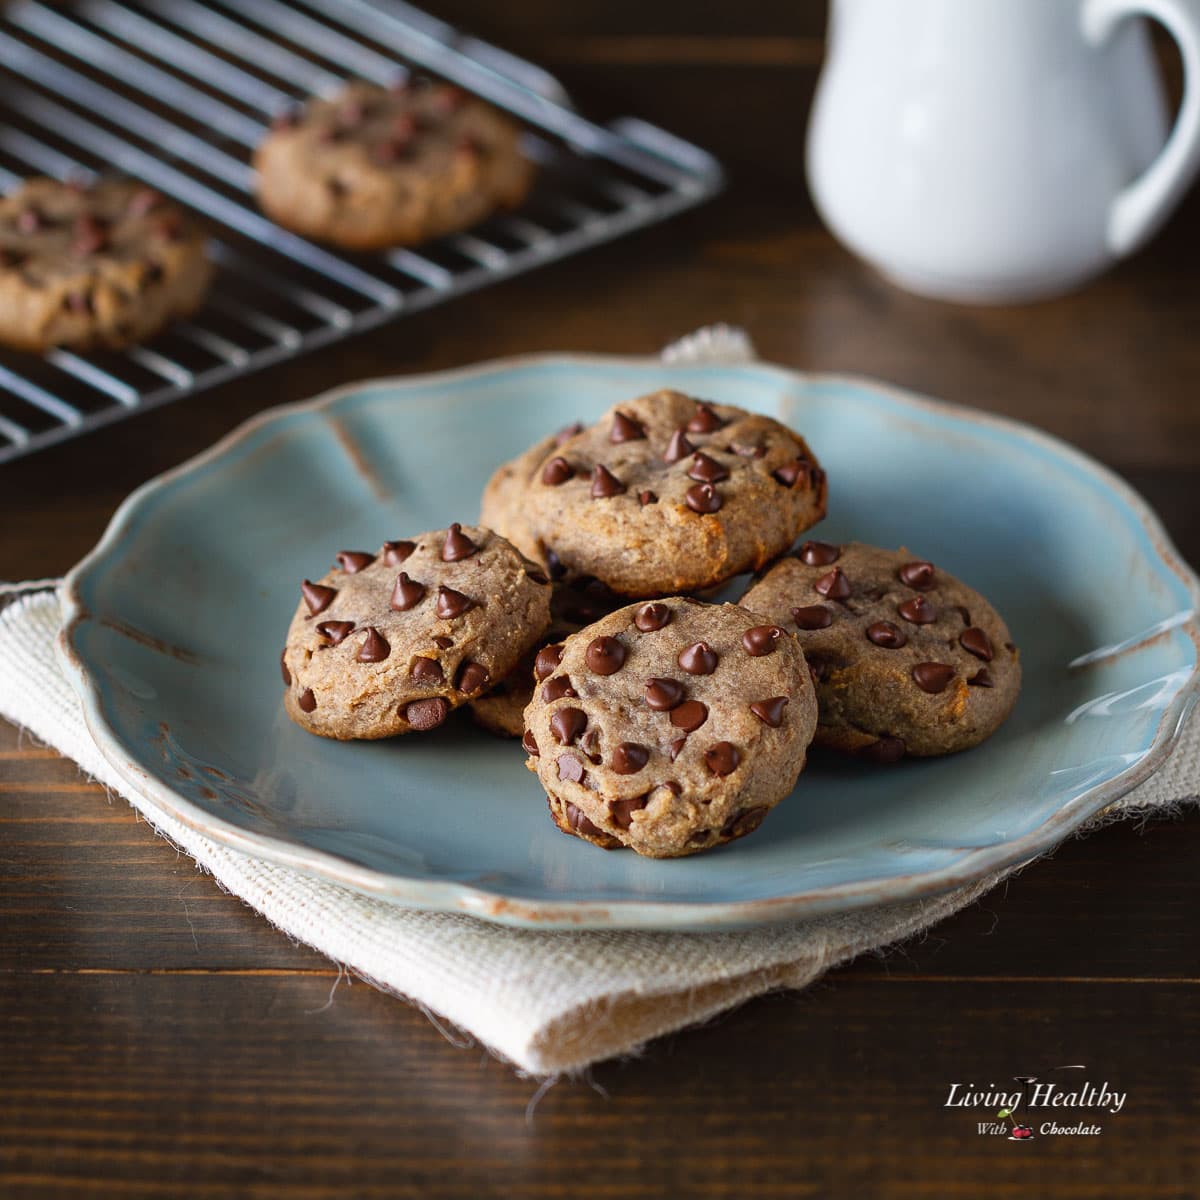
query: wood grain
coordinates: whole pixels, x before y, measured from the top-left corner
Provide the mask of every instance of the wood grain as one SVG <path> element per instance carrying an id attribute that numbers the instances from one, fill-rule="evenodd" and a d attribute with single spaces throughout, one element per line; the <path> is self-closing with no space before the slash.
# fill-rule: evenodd
<path id="1" fill-rule="evenodd" d="M 536 1087 L 474 1047 L 451 1046 L 421 1013 L 340 974 L 327 960 L 279 935 L 57 755 L 0 726 L 0 1195 L 16 1197 L 818 1197 L 1194 1197 L 1199 1195 L 1200 957 L 1196 935 L 1200 822 L 1192 816 L 1109 828 L 1068 844 L 916 942 L 850 964 L 803 993 L 769 998 L 548 1091 L 526 1121 Z M 94 543 L 117 504 L 137 484 L 201 450 L 253 412 L 364 376 L 432 369 L 531 350 L 648 351 L 713 319 L 745 324 L 766 357 L 801 368 L 865 374 L 1036 424 L 1098 456 L 1144 492 L 1189 560 L 1200 564 L 1200 286 L 1200 197 L 1193 195 L 1148 249 L 1077 295 L 1031 308 L 963 309 L 901 294 L 841 249 L 818 224 L 802 180 L 802 134 L 820 59 L 824 4 L 771 1 L 738 7 L 615 0 L 497 6 L 442 0 L 438 14 L 546 63 L 591 113 L 635 112 L 712 147 L 730 167 L 731 189 L 716 203 L 667 226 L 401 322 L 391 328 L 0 469 L 0 579 L 59 574 Z M 1100 1137 L 1044 1138 L 1027 1147 L 975 1134 L 975 1114 L 943 1107 L 950 1082 L 990 1085 L 1073 1061 L 1130 1094 L 1123 1112 L 1100 1119 Z"/>

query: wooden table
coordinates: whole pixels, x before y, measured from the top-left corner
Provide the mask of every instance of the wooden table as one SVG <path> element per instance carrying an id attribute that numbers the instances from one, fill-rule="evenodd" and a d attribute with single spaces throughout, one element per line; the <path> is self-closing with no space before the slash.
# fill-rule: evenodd
<path id="1" fill-rule="evenodd" d="M 359 983 L 338 985 L 336 967 L 275 933 L 58 756 L 0 730 L 0 1194 L 7 1196 L 588 1197 L 1017 1196 L 1194 1197 L 1200 1193 L 1200 967 L 1196 929 L 1200 818 L 1113 827 L 1072 843 L 914 944 L 840 969 L 804 993 L 774 996 L 549 1090 L 528 1120 L 525 1106 L 537 1088 L 475 1047 L 452 1045 L 418 1012 Z M 770 2 L 744 13 L 673 4 L 488 5 L 456 0 L 438 11 L 551 66 L 594 113 L 635 112 L 713 147 L 732 168 L 733 187 L 717 204 L 665 227 L 295 363 L 0 469 L 0 579 L 59 574 L 89 548 L 129 489 L 205 447 L 252 412 L 362 376 L 446 367 L 521 350 L 646 351 L 713 319 L 746 325 L 765 357 L 799 367 L 863 373 L 1030 422 L 1077 444 L 1123 474 L 1154 503 L 1186 557 L 1200 563 L 1200 236 L 1200 196 L 1194 195 L 1150 249 L 1075 296 L 1027 309 L 968 309 L 927 302 L 896 292 L 837 246 L 816 221 L 802 185 L 801 150 L 805 115 L 820 57 L 820 8 Z M 1044 1138 L 1027 1147 L 975 1134 L 975 1114 L 944 1107 L 950 1083 L 1005 1084 L 1013 1074 L 1077 1062 L 1130 1095 L 1099 1137 Z"/>

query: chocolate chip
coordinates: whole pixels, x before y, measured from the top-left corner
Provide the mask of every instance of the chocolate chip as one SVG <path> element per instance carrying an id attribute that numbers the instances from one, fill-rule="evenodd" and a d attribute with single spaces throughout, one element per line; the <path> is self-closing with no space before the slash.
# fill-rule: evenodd
<path id="1" fill-rule="evenodd" d="M 961 646 L 971 654 L 985 661 L 991 661 L 994 656 L 992 645 L 985 632 L 980 627 L 969 627 L 962 632 L 959 639 Z"/>
<path id="2" fill-rule="evenodd" d="M 912 677 L 918 686 L 924 691 L 931 694 L 938 694 L 942 692 L 954 677 L 956 673 L 953 667 L 934 662 L 923 662 L 915 665 L 912 669 Z"/>
<path id="3" fill-rule="evenodd" d="M 632 814 L 645 808 L 648 802 L 648 794 L 627 799 L 617 799 L 609 802 L 609 810 L 612 821 L 619 829 L 630 829 L 632 822 Z"/>
<path id="4" fill-rule="evenodd" d="M 726 740 L 715 744 L 705 751 L 704 756 L 705 763 L 711 773 L 719 777 L 727 776 L 735 770 L 740 762 L 740 753 L 734 745 Z"/>
<path id="5" fill-rule="evenodd" d="M 540 752 L 536 741 L 531 730 L 526 729 L 523 734 L 521 741 L 523 747 L 528 754 L 534 757 L 540 756 Z"/>
<path id="6" fill-rule="evenodd" d="M 152 226 L 152 232 L 166 241 L 173 243 L 183 239 L 183 228 L 181 220 L 178 214 L 171 214 L 155 221 Z"/>
<path id="7" fill-rule="evenodd" d="M 743 633 L 742 642 L 743 647 L 748 654 L 754 657 L 766 656 L 774 652 L 785 631 L 778 626 L 772 625 L 755 626 Z"/>
<path id="8" fill-rule="evenodd" d="M 568 823 L 573 830 L 580 834 L 600 838 L 607 838 L 611 837 L 598 827 L 570 801 L 564 803 L 564 810 Z"/>
<path id="9" fill-rule="evenodd" d="M 710 433 L 724 426 L 726 422 L 720 418 L 708 404 L 701 402 L 697 406 L 696 412 L 688 422 L 686 428 L 689 433 Z"/>
<path id="10" fill-rule="evenodd" d="M 937 621 L 939 614 L 938 610 L 925 596 L 916 596 L 899 604 L 896 609 L 903 618 L 911 623 L 920 625 L 933 623 Z"/>
<path id="11" fill-rule="evenodd" d="M 715 671 L 718 661 L 718 655 L 705 641 L 698 641 L 682 649 L 677 657 L 678 664 L 684 671 L 694 675 L 709 675 Z"/>
<path id="12" fill-rule="evenodd" d="M 794 622 L 800 630 L 815 630 L 829 627 L 833 621 L 833 612 L 827 607 L 819 605 L 792 608 L 791 612 Z"/>
<path id="13" fill-rule="evenodd" d="M 933 565 L 926 561 L 914 561 L 903 565 L 898 569 L 897 574 L 900 580 L 908 586 L 920 591 L 928 590 L 934 586 L 935 580 L 935 571 Z"/>
<path id="14" fill-rule="evenodd" d="M 884 735 L 874 742 L 858 750 L 857 756 L 866 760 L 881 764 L 888 764 L 900 761 L 906 755 L 906 745 L 903 739 L 888 735 Z"/>
<path id="15" fill-rule="evenodd" d="M 722 835 L 731 839 L 739 838 L 755 831 L 762 823 L 769 810 L 764 806 L 760 806 L 745 811 L 730 818 L 722 829 Z"/>
<path id="16" fill-rule="evenodd" d="M 127 207 L 127 214 L 134 217 L 142 217 L 163 203 L 163 197 L 156 189 L 144 187 L 135 192 L 130 198 Z M 287 113 L 280 116 L 277 120 L 289 119 L 294 125 L 296 118 L 295 114 Z"/>
<path id="17" fill-rule="evenodd" d="M 989 688 L 994 687 L 994 682 L 987 668 L 980 668 L 975 674 L 968 679 L 968 684 L 974 686 L 987 687 Z"/>
<path id="18" fill-rule="evenodd" d="M 749 706 L 751 712 L 771 728 L 778 728 L 782 723 L 784 708 L 789 702 L 787 697 L 777 697 L 755 702 Z"/>
<path id="19" fill-rule="evenodd" d="M 812 476 L 812 464 L 802 458 L 798 458 L 772 472 L 773 478 L 781 485 L 790 488 L 795 487 L 800 480 L 807 484 Z"/>
<path id="20" fill-rule="evenodd" d="M 456 562 L 467 558 L 477 553 L 479 549 L 478 545 L 461 532 L 461 525 L 456 522 L 449 527 L 442 547 L 441 558 L 443 562 Z"/>
<path id="21" fill-rule="evenodd" d="M 688 507 L 699 514 L 712 514 L 720 510 L 723 504 L 722 497 L 710 483 L 697 483 L 687 490 L 685 497 L 685 501 Z"/>
<path id="22" fill-rule="evenodd" d="M 556 670 L 561 662 L 564 646 L 560 643 L 544 646 L 538 651 L 534 664 L 534 676 L 539 683 L 549 677 Z"/>
<path id="23" fill-rule="evenodd" d="M 73 231 L 72 250 L 75 255 L 83 257 L 97 253 L 108 244 L 108 231 L 106 225 L 93 216 L 83 215 L 76 219 Z"/>
<path id="24" fill-rule="evenodd" d="M 23 252 L 7 247 L 0 247 L 0 268 L 13 268 L 20 267 L 26 260 L 28 256 Z"/>
<path id="25" fill-rule="evenodd" d="M 626 648 L 617 638 L 606 636 L 600 636 L 591 641 L 586 649 L 585 658 L 587 665 L 594 673 L 605 676 L 613 674 L 623 666 L 626 656 Z"/>
<path id="26" fill-rule="evenodd" d="M 326 621 L 316 625 L 316 631 L 318 635 L 327 640 L 333 645 L 339 645 L 354 629 L 356 624 L 352 621 Z"/>
<path id="27" fill-rule="evenodd" d="M 807 541 L 800 546 L 799 557 L 806 564 L 812 566 L 822 566 L 831 565 L 841 557 L 841 547 L 839 546 L 819 541 Z"/>
<path id="28" fill-rule="evenodd" d="M 581 709 L 571 707 L 560 709 L 553 714 L 550 720 L 550 727 L 553 734 L 558 743 L 564 745 L 571 745 L 587 728 L 588 720 L 587 716 Z"/>
<path id="29" fill-rule="evenodd" d="M 298 707 L 305 713 L 311 713 L 317 708 L 317 702 L 315 696 L 311 688 L 303 690 L 297 700 Z"/>
<path id="30" fill-rule="evenodd" d="M 626 485 L 619 480 L 602 464 L 598 464 L 592 469 L 591 498 L 607 498 L 623 493 L 627 490 Z"/>
<path id="31" fill-rule="evenodd" d="M 154 286 L 162 280 L 164 276 L 164 270 L 161 264 L 152 261 L 146 263 L 139 282 L 139 286 L 144 289 Z"/>
<path id="32" fill-rule="evenodd" d="M 879 621 L 868 626 L 866 630 L 866 637 L 874 644 L 887 649 L 898 649 L 906 645 L 908 640 L 907 636 L 900 628 L 890 621 Z"/>
<path id="33" fill-rule="evenodd" d="M 815 685 L 827 680 L 833 669 L 833 664 L 823 658 L 817 656 L 810 651 L 806 653 L 807 664 Z"/>
<path id="34" fill-rule="evenodd" d="M 575 471 L 564 458 L 556 456 L 546 463 L 541 475 L 542 482 L 548 486 L 559 486 L 573 477 Z"/>
<path id="35" fill-rule="evenodd" d="M 559 756 L 556 761 L 559 779 L 575 782 L 582 782 L 585 772 L 584 764 L 573 755 L 564 754 Z M 574 806 L 567 803 L 568 815 Z"/>
<path id="36" fill-rule="evenodd" d="M 723 465 L 702 452 L 696 452 L 687 473 L 688 477 L 701 482 L 716 483 L 729 479 L 730 473 Z"/>
<path id="37" fill-rule="evenodd" d="M 443 619 L 454 619 L 464 614 L 476 606 L 476 602 L 460 592 L 444 586 L 439 586 L 435 609 L 436 615 Z"/>
<path id="38" fill-rule="evenodd" d="M 680 427 L 675 430 L 663 455 L 663 461 L 668 464 L 673 464 L 694 453 L 696 448 L 686 437 L 684 429 Z"/>
<path id="39" fill-rule="evenodd" d="M 639 502 L 643 507 L 658 502 L 658 496 L 654 491 L 646 489 L 639 492 L 638 495 Z"/>
<path id="40" fill-rule="evenodd" d="M 467 96 L 464 90 L 454 85 L 442 85 L 430 96 L 430 104 L 440 115 L 448 115 L 462 108 L 466 102 Z"/>
<path id="41" fill-rule="evenodd" d="M 336 560 L 346 574 L 353 574 L 363 569 L 374 561 L 375 556 L 366 552 L 352 551 L 341 551 L 336 556 Z"/>
<path id="42" fill-rule="evenodd" d="M 835 567 L 832 571 L 817 579 L 812 586 L 817 593 L 830 599 L 843 600 L 851 596 L 851 584 L 840 568 Z"/>
<path id="43" fill-rule="evenodd" d="M 644 439 L 646 435 L 645 429 L 641 422 L 630 417 L 618 410 L 614 415 L 609 438 L 610 442 L 615 444 Z"/>
<path id="44" fill-rule="evenodd" d="M 280 665 L 283 682 L 286 686 L 290 686 L 292 682 L 292 678 L 286 663 L 286 648 L 280 653 Z"/>
<path id="45" fill-rule="evenodd" d="M 555 437 L 555 442 L 556 446 L 561 446 L 567 441 L 576 436 L 583 431 L 584 427 L 581 422 L 575 422 L 558 431 Z"/>
<path id="46" fill-rule="evenodd" d="M 689 733 L 693 732 L 704 724 L 708 715 L 707 705 L 695 700 L 687 700 L 671 710 L 670 719 L 672 725 Z"/>
<path id="47" fill-rule="evenodd" d="M 551 679 L 545 683 L 541 691 L 541 699 L 546 703 L 568 696 L 573 697 L 577 695 L 570 680 L 569 676 L 563 675 Z"/>
<path id="48" fill-rule="evenodd" d="M 644 696 L 646 704 L 655 711 L 666 711 L 674 708 L 681 703 L 685 694 L 685 690 L 682 684 L 675 680 L 668 678 L 652 678 L 646 681 Z"/>
<path id="49" fill-rule="evenodd" d="M 440 662 L 433 658 L 421 656 L 414 660 L 410 669 L 410 677 L 415 681 L 432 684 L 440 684 L 444 682 L 444 671 Z"/>
<path id="50" fill-rule="evenodd" d="M 611 767 L 614 772 L 621 775 L 630 775 L 641 771 L 649 760 L 649 750 L 644 746 L 636 743 L 626 742 L 617 746 L 612 755 Z"/>
<path id="51" fill-rule="evenodd" d="M 671 610 L 667 605 L 659 603 L 647 603 L 636 610 L 634 617 L 634 623 L 638 630 L 645 633 L 659 631 L 671 621 Z"/>
<path id="52" fill-rule="evenodd" d="M 411 579 L 407 573 L 401 571 L 396 581 L 390 601 L 390 607 L 396 611 L 407 611 L 414 607 L 425 597 L 426 589 L 425 585 Z"/>
<path id="53" fill-rule="evenodd" d="M 366 638 L 355 659 L 361 663 L 376 663 L 386 660 L 390 653 L 390 645 L 374 627 L 368 627 Z"/>
<path id="54" fill-rule="evenodd" d="M 412 139 L 408 137 L 388 137 L 371 147 L 370 156 L 374 162 L 380 165 L 391 165 L 410 156 L 412 152 Z M 336 131 L 328 131 L 330 136 L 325 140 L 334 141 L 339 140 Z"/>
<path id="55" fill-rule="evenodd" d="M 324 585 L 314 584 L 307 579 L 302 582 L 301 589 L 302 595 L 311 615 L 315 615 L 327 608 L 337 594 L 336 589 Z"/>
<path id="56" fill-rule="evenodd" d="M 459 690 L 468 694 L 478 693 L 484 689 L 490 680 L 490 674 L 484 666 L 474 661 L 466 660 L 459 668 L 455 687 Z"/>
<path id="57" fill-rule="evenodd" d="M 416 549 L 416 542 L 402 540 L 400 541 L 386 541 L 383 546 L 383 552 L 385 564 L 391 566 L 397 566 L 403 563 Z"/>
<path id="58" fill-rule="evenodd" d="M 674 762 L 682 751 L 686 744 L 686 736 L 674 740 L 669 744 L 668 751 L 669 761 Z"/>
<path id="59" fill-rule="evenodd" d="M 450 649 L 453 645 L 453 639 L 445 636 L 437 636 L 432 639 L 435 645 L 436 646 L 442 649 Z"/>
<path id="60" fill-rule="evenodd" d="M 959 606 L 953 606 L 953 610 L 959 614 L 963 622 L 964 626 L 970 626 L 972 623 L 969 611 L 965 606 L 957 605 Z"/>
<path id="61" fill-rule="evenodd" d="M 409 702 L 403 710 L 404 719 L 417 731 L 426 731 L 441 725 L 446 719 L 450 711 L 450 705 L 444 697 L 432 697 Z"/>

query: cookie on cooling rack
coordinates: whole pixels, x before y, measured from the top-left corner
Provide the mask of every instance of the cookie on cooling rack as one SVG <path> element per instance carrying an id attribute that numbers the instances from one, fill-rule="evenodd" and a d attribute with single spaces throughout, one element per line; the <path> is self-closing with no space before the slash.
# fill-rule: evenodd
<path id="1" fill-rule="evenodd" d="M 0 342 L 18 349 L 40 352 L 59 346 L 80 350 L 123 348 L 151 337 L 175 319 L 191 313 L 202 303 L 212 275 L 201 230 L 182 210 L 153 189 L 133 180 L 107 179 L 90 184 L 35 177 L 0 200 Z"/>
<path id="2" fill-rule="evenodd" d="M 470 226 L 497 209 L 517 206 L 524 198 L 532 182 L 533 166 L 519 151 L 519 127 L 503 113 L 455 86 L 411 81 L 390 89 L 363 82 L 350 82 L 335 97 L 311 99 L 303 108 L 278 120 L 254 154 L 259 202 L 274 221 L 300 234 L 358 251 L 414 244 Z"/>
<path id="3" fill-rule="evenodd" d="M 373 739 L 436 728 L 457 708 L 505 676 L 545 632 L 550 622 L 550 587 L 547 578 L 509 543 L 488 529 L 455 525 L 406 540 L 387 542 L 378 552 L 344 551 L 337 555 L 338 566 L 316 582 L 304 581 L 281 660 L 287 715 L 310 732 L 337 739 Z"/>
<path id="4" fill-rule="evenodd" d="M 561 829 L 608 849 L 623 844 L 649 857 L 675 857 L 694 853 L 751 833 L 792 789 L 803 767 L 816 722 L 816 701 L 811 678 L 796 637 L 742 608 L 675 598 L 624 607 L 544 652 L 538 666 L 539 685 L 525 715 L 528 763 L 546 791 L 553 818 Z"/>
<path id="5" fill-rule="evenodd" d="M 771 568 L 743 597 L 740 604 L 795 632 L 816 678 L 820 712 L 815 741 L 883 763 L 909 756 L 934 756 L 970 748 L 991 735 L 1012 711 L 1021 685 L 1019 654 L 1001 617 L 981 595 L 940 568 L 903 550 L 889 550 L 857 543 L 841 545 L 812 541 Z"/>

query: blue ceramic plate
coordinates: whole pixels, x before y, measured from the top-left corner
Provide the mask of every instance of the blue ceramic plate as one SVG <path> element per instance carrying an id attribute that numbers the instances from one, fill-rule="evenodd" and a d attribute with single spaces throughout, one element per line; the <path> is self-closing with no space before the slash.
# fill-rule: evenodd
<path id="1" fill-rule="evenodd" d="M 1031 429 L 854 379 L 811 376 L 763 365 L 669 367 L 643 360 L 539 356 L 430 376 L 365 383 L 258 418 L 194 461 L 140 489 L 122 506 L 97 549 L 68 577 L 63 654 L 98 746 L 132 786 L 210 838 L 393 901 L 539 927 L 715 928 L 751 924 L 926 895 L 1035 856 L 1148 776 L 1163 760 L 1197 690 L 1197 584 L 1142 501 L 1113 475 L 1072 449 Z M 461 717 L 432 734 L 355 745 L 324 741 L 293 726 L 282 712 L 278 655 L 302 578 L 322 575 L 338 548 L 363 547 L 474 517 L 489 472 L 546 432 L 576 418 L 592 419 L 613 402 L 666 385 L 775 416 L 804 433 L 831 477 L 831 514 L 819 536 L 908 546 L 987 594 L 1005 617 L 1023 653 L 1024 690 L 1011 720 L 984 746 L 959 756 L 878 769 L 816 753 L 794 792 L 753 837 L 693 858 L 660 862 L 599 850 L 557 832 L 517 743 L 493 739 Z"/>

